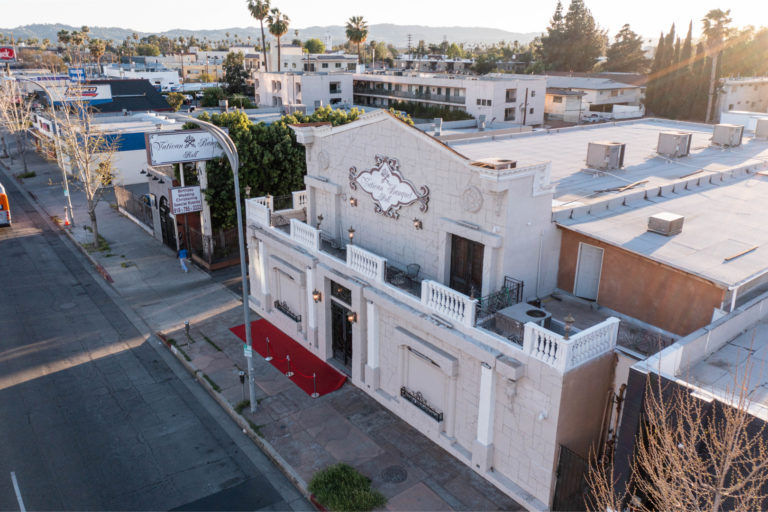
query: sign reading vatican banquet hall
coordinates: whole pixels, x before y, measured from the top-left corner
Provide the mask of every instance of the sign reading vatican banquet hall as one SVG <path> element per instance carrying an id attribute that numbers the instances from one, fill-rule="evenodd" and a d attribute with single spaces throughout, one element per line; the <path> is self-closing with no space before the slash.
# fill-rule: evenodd
<path id="1" fill-rule="evenodd" d="M 210 134 L 202 130 L 180 130 L 149 133 L 145 134 L 147 157 L 149 165 L 159 165 L 186 162 L 194 162 L 208 160 L 223 156 L 223 151 L 214 137 Z"/>
<path id="2" fill-rule="evenodd" d="M 395 219 L 399 218 L 399 210 L 402 206 L 406 206 L 418 202 L 420 211 L 426 212 L 428 208 L 429 196 L 429 190 L 427 186 L 421 186 L 419 190 L 409 181 L 404 178 L 401 173 L 398 160 L 381 155 L 375 155 L 375 166 L 368 170 L 358 171 L 356 167 L 350 168 L 349 174 L 350 188 L 356 191 L 358 186 L 372 197 L 375 203 L 375 212 Z"/>
<path id="3" fill-rule="evenodd" d="M 174 215 L 179 215 L 203 210 L 201 190 L 200 186 L 187 186 L 185 187 L 175 187 L 170 189 L 172 211 Z"/>

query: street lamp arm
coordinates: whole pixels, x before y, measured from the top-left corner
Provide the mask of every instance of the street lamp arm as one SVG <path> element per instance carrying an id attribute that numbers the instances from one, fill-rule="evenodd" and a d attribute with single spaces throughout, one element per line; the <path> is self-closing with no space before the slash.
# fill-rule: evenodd
<path id="1" fill-rule="evenodd" d="M 220 144 L 228 159 L 233 172 L 236 214 L 237 220 L 241 275 L 245 330 L 245 342 L 247 347 L 252 347 L 252 341 L 250 319 L 249 290 L 247 276 L 243 223 L 240 199 L 239 174 L 239 159 L 237 149 L 233 141 L 226 132 L 214 124 L 181 114 L 175 114 L 174 117 L 193 123 L 212 135 Z M 256 412 L 256 390 L 254 377 L 255 373 L 252 352 L 246 356 L 248 365 L 250 408 L 251 412 Z"/>

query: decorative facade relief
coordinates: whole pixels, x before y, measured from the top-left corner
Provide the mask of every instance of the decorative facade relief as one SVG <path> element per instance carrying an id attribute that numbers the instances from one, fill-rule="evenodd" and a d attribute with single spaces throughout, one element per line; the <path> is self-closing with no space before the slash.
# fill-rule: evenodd
<path id="1" fill-rule="evenodd" d="M 371 169 L 359 171 L 355 167 L 351 167 L 349 173 L 350 188 L 356 191 L 358 186 L 372 197 L 375 203 L 375 212 L 394 219 L 399 219 L 399 209 L 403 206 L 407 206 L 418 202 L 420 211 L 426 212 L 428 208 L 429 196 L 429 190 L 427 186 L 422 186 L 419 190 L 409 181 L 404 178 L 399 169 L 399 163 L 397 159 L 376 154 L 375 159 L 376 165 Z"/>
<path id="2" fill-rule="evenodd" d="M 475 213 L 479 211 L 483 203 L 483 197 L 481 192 L 477 186 L 471 186 L 463 191 L 461 200 L 463 209 L 468 212 Z"/>

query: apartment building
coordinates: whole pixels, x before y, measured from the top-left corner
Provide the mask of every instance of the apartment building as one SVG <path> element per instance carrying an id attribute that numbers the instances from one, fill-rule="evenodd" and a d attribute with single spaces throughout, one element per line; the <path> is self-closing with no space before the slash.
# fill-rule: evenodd
<path id="1" fill-rule="evenodd" d="M 354 74 L 354 103 L 360 105 L 369 105 L 381 108 L 387 108 L 399 102 L 411 102 L 433 107 L 464 111 L 477 118 L 483 115 L 488 122 L 494 120 L 514 122 L 524 125 L 539 125 L 543 123 L 546 88 L 545 77 L 514 75 L 455 76 L 419 73 L 396 73 L 392 74 Z"/>
<path id="2" fill-rule="evenodd" d="M 468 59 L 457 59 L 438 54 L 421 56 L 413 54 L 402 54 L 397 57 L 394 62 L 396 69 L 404 71 L 410 71 L 430 73 L 442 73 L 457 74 L 469 72 L 474 60 Z"/>
<path id="3" fill-rule="evenodd" d="M 258 72 L 254 80 L 255 100 L 258 106 L 269 107 L 294 106 L 309 113 L 322 106 L 329 105 L 335 106 L 351 105 L 353 100 L 352 89 L 352 75 L 348 73 L 338 73 L 286 72 L 276 73 Z"/>
<path id="4" fill-rule="evenodd" d="M 758 113 L 768 113 L 768 77 L 746 77 L 742 78 L 728 78 L 722 79 L 717 98 L 717 106 L 716 111 L 720 114 L 731 111 L 744 111 Z"/>
<path id="5" fill-rule="evenodd" d="M 645 87 L 629 83 L 625 83 L 605 78 L 580 77 L 566 76 L 546 76 L 547 87 L 556 89 L 584 93 L 581 100 L 583 112 L 613 112 L 613 105 L 630 106 L 639 106 L 643 104 Z M 553 91 L 552 95 L 562 95 Z"/>

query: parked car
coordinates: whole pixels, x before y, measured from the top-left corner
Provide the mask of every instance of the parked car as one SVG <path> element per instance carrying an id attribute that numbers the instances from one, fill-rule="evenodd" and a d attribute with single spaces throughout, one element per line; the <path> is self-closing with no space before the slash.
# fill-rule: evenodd
<path id="1" fill-rule="evenodd" d="M 582 116 L 581 121 L 581 122 L 586 123 L 593 123 L 601 121 L 602 118 L 596 113 L 587 113 Z"/>

